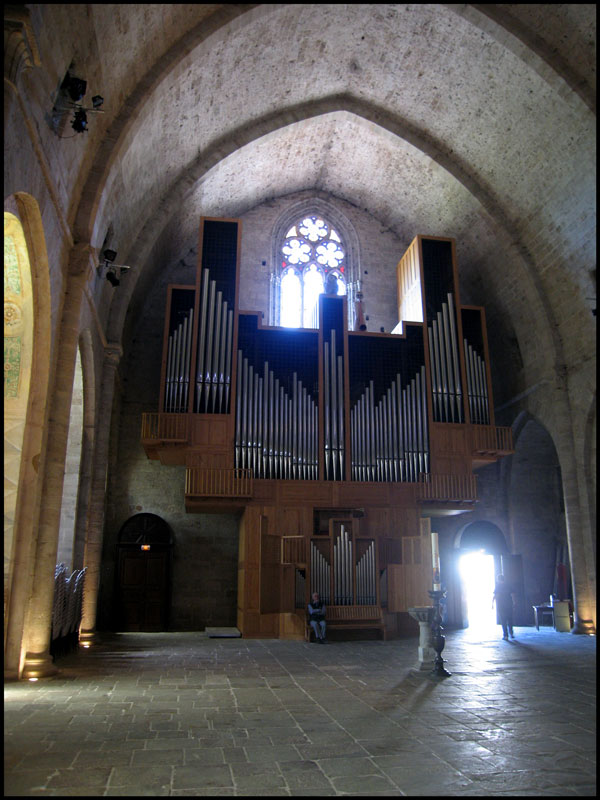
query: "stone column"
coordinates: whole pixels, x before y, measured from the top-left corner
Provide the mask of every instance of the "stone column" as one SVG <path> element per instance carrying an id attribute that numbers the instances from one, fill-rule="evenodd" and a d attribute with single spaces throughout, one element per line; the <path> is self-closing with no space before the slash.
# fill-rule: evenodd
<path id="1" fill-rule="evenodd" d="M 22 678 L 43 677 L 57 673 L 49 652 L 50 647 L 56 559 L 60 526 L 60 515 L 74 373 L 79 334 L 81 309 L 85 286 L 91 276 L 96 257 L 94 249 L 87 244 L 75 245 L 71 253 L 68 276 L 56 346 L 56 366 L 52 390 L 49 394 L 50 412 L 48 416 L 48 428 L 40 515 L 34 561 L 32 567 L 32 590 L 28 605 L 24 636 L 26 651 Z"/>
<path id="2" fill-rule="evenodd" d="M 433 639 L 431 625 L 434 609 L 431 605 L 427 607 L 414 607 L 408 609 L 410 616 L 419 622 L 419 632 L 418 661 L 415 669 L 420 670 L 433 670 L 436 654 L 433 648 Z"/>
<path id="3" fill-rule="evenodd" d="M 37 43 L 31 24 L 30 13 L 24 5 L 4 5 L 4 76 L 5 80 L 16 86 L 23 71 L 35 67 L 41 66 Z"/>
<path id="4" fill-rule="evenodd" d="M 573 594 L 574 620 L 573 634 L 582 634 L 595 635 L 594 612 L 596 599 L 595 594 L 595 567 L 594 560 L 586 553 L 585 538 L 591 539 L 589 527 L 582 518 L 579 504 L 578 487 L 574 486 L 571 493 L 565 481 L 564 492 L 568 544 Z"/>
<path id="5" fill-rule="evenodd" d="M 84 588 L 82 617 L 79 640 L 90 644 L 94 640 L 95 634 L 105 512 L 106 494 L 106 479 L 109 455 L 111 423 L 116 373 L 123 349 L 118 344 L 109 344 L 105 350 L 103 368 L 101 391 L 98 410 L 98 420 L 94 451 L 89 510 L 84 555 L 84 565 L 86 569 Z"/>

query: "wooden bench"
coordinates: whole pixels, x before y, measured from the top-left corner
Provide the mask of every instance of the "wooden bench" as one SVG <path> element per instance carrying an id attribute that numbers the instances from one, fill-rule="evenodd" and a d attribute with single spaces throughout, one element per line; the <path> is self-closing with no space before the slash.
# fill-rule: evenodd
<path id="1" fill-rule="evenodd" d="M 382 636 L 385 640 L 385 629 L 381 607 L 374 605 L 327 605 L 326 610 L 326 637 L 330 630 L 345 630 L 349 631 L 365 629 L 373 629 L 381 631 Z M 315 632 L 307 619 L 305 635 L 306 641 L 311 642 L 311 635 Z"/>

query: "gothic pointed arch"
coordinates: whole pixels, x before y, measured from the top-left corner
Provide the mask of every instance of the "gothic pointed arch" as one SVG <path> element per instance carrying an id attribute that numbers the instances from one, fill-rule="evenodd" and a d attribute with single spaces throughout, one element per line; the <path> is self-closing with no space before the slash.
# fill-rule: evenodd
<path id="1" fill-rule="evenodd" d="M 30 558 L 36 539 L 44 464 L 45 426 L 51 356 L 51 299 L 48 256 L 40 209 L 34 197 L 25 193 L 18 193 L 6 199 L 4 221 L 5 253 L 4 274 L 5 296 L 5 367 L 4 402 L 5 434 L 5 516 L 4 607 L 5 629 L 5 670 L 7 675 L 19 675 L 24 657 L 26 612 L 31 580 Z"/>
<path id="2" fill-rule="evenodd" d="M 304 219 L 313 217 L 323 221 L 333 229 L 343 244 L 344 259 L 343 264 L 343 278 L 348 301 L 348 325 L 351 330 L 354 326 L 354 304 L 360 276 L 360 252 L 358 236 L 353 225 L 346 215 L 330 200 L 315 196 L 290 205 L 279 217 L 273 227 L 271 238 L 271 264 L 270 287 L 269 325 L 282 325 L 280 312 L 281 306 L 282 250 L 291 229 Z"/>

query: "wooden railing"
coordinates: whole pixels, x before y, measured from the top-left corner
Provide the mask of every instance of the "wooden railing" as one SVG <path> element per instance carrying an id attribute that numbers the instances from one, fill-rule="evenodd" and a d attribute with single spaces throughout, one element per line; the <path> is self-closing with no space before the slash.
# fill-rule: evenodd
<path id="1" fill-rule="evenodd" d="M 505 454 L 514 452 L 512 429 L 509 427 L 470 425 L 471 437 L 471 452 L 476 453 Z"/>
<path id="2" fill-rule="evenodd" d="M 142 440 L 147 440 L 169 442 L 187 442 L 188 438 L 188 414 L 154 413 L 144 413 L 142 416 L 142 429 L 141 436 Z"/>
<path id="3" fill-rule="evenodd" d="M 185 492 L 186 496 L 203 497 L 251 497 L 253 492 L 252 470 L 246 469 L 226 469 L 193 467 L 186 470 L 186 485 Z"/>
<path id="4" fill-rule="evenodd" d="M 417 500 L 422 501 L 474 501 L 477 497 L 476 475 L 468 475 L 426 474 L 422 473 L 417 487 Z"/>

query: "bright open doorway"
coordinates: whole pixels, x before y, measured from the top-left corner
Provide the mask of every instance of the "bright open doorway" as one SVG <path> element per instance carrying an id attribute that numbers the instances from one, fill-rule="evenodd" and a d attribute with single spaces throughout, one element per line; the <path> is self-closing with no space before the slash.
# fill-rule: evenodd
<path id="1" fill-rule="evenodd" d="M 459 568 L 463 589 L 466 599 L 468 627 L 470 632 L 493 634 L 496 626 L 496 609 L 491 607 L 495 583 L 494 557 L 482 551 L 465 553 L 460 559 Z"/>

